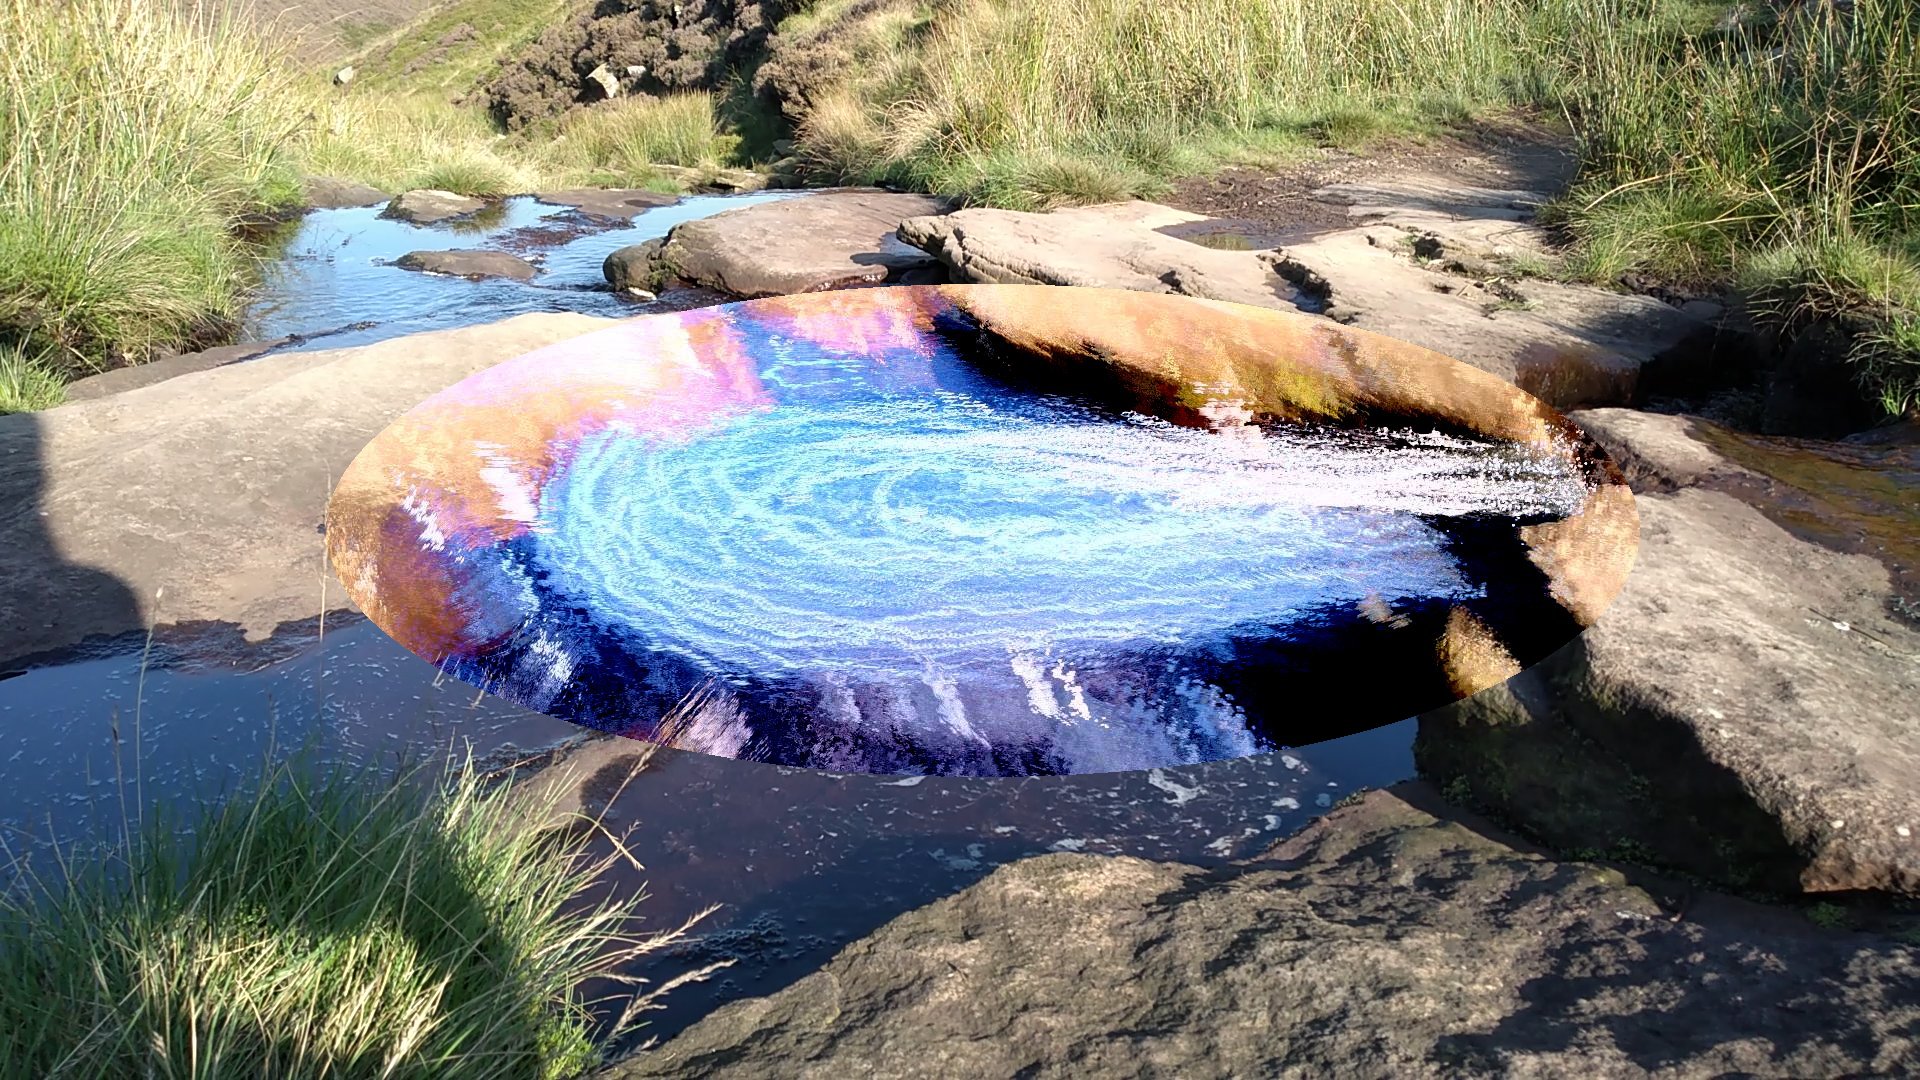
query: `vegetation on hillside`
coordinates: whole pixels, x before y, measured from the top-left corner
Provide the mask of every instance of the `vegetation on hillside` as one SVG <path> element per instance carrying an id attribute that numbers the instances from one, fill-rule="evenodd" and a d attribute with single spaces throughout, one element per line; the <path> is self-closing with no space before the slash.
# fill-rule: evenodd
<path id="1" fill-rule="evenodd" d="M 1587 280 L 1608 282 L 1633 269 L 1700 287 L 1735 286 L 1786 329 L 1820 316 L 1847 319 L 1862 379 L 1894 413 L 1920 406 L 1920 10 L 1900 0 L 1856 0 L 1851 16 L 1811 1 L 1793 17 L 1697 0 L 1195 0 L 1177 5 L 1134 0 L 1032 5 L 1000 0 L 822 0 L 781 27 L 761 80 L 796 107 L 801 153 L 825 174 L 848 182 L 886 181 L 1023 209 L 1152 193 L 1170 178 L 1238 161 L 1273 160 L 1301 147 L 1428 131 L 1480 114 L 1517 108 L 1564 115 L 1578 137 L 1582 177 L 1554 214 L 1576 242 L 1570 265 Z"/>
<path id="2" fill-rule="evenodd" d="M 1315 147 L 1430 132 L 1482 115 L 1518 111 L 1563 117 L 1579 139 L 1581 178 L 1550 213 L 1572 241 L 1565 271 L 1605 283 L 1631 270 L 1702 289 L 1733 287 L 1786 332 L 1819 320 L 1843 326 L 1863 381 L 1894 412 L 1920 407 L 1920 14 L 1901 0 L 1856 0 L 1849 16 L 1820 0 L 1775 6 L 1704 0 L 1130 0 L 819 0 L 755 5 L 755 19 L 781 18 L 764 56 L 738 67 L 716 42 L 664 92 L 575 107 L 560 119 L 522 118 L 511 136 L 482 108 L 483 88 L 533 62 L 520 53 L 546 48 L 544 102 L 595 57 L 559 46 L 604 39 L 630 51 L 656 47 L 614 32 L 659 23 L 660 11 L 566 1 L 450 0 L 363 48 L 353 85 L 336 89 L 239 25 L 226 9 L 176 19 L 176 0 L 59 0 L 71 18 L 46 20 L 32 0 L 0 0 L 5 36 L 23 44 L 1 77 L 0 332 L 0 388 L 140 357 L 150 346 L 201 342 L 225 328 L 246 269 L 230 225 L 296 199 L 298 171 L 363 179 L 390 190 L 430 185 L 482 196 L 575 183 L 665 186 L 654 165 L 718 166 L 768 154 L 784 110 L 803 162 L 819 180 L 894 184 L 1026 209 L 1157 193 L 1173 178 L 1231 163 L 1281 163 Z M 687 9 L 702 27 L 747 0 L 705 0 Z"/>

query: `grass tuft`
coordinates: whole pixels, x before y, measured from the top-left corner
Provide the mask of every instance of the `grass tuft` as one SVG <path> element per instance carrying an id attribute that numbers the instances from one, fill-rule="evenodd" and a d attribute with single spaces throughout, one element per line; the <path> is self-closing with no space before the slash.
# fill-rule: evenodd
<path id="1" fill-rule="evenodd" d="M 230 317 L 245 270 L 245 255 L 231 233 L 232 222 L 288 205 L 298 199 L 298 176 L 290 145 L 306 119 L 289 58 L 246 32 L 236 9 L 222 4 L 177 5 L 158 0 L 57 0 L 51 13 L 43 0 L 0 0 L 0 39 L 8 42 L 0 69 L 0 343 L 54 356 L 64 370 L 94 370 L 189 337 L 201 326 Z"/>
<path id="2" fill-rule="evenodd" d="M 382 782 L 368 773 L 334 773 L 315 779 L 295 766 L 274 766 L 252 794 L 205 810 L 189 832 L 155 819 L 112 860 L 66 861 L 68 880 L 53 886 L 31 876 L 29 890 L 0 899 L 0 1059 L 8 1076 L 564 1077 L 596 1065 L 595 1019 L 578 990 L 589 979 L 617 977 L 616 967 L 677 940 L 686 928 L 649 936 L 634 933 L 636 896 L 587 904 L 582 895 L 617 856 L 590 857 L 588 841 L 596 829 L 544 828 L 555 807 L 506 784 L 491 784 L 467 762 L 437 785 L 418 783 L 418 770 Z M 614 1033 L 631 1028 L 664 987 L 638 996 L 613 1022 Z"/>
<path id="3" fill-rule="evenodd" d="M 0 415 L 41 410 L 59 405 L 65 401 L 65 383 L 57 364 L 49 362 L 46 356 L 29 353 L 22 345 L 0 346 Z"/>

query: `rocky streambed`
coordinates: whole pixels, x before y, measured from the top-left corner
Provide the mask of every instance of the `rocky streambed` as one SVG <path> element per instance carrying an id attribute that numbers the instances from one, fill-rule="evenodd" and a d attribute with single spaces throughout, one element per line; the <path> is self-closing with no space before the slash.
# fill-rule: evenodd
<path id="1" fill-rule="evenodd" d="M 736 296 L 942 279 L 1112 286 L 1306 310 L 1448 352 L 1561 405 L 1628 470 L 1643 527 L 1639 563 L 1621 599 L 1575 645 L 1503 686 L 1384 733 L 1349 766 L 1307 750 L 1193 772 L 1004 782 L 829 776 L 664 753 L 628 784 L 633 748 L 610 740 L 576 747 L 543 777 L 639 831 L 649 878 L 663 919 L 711 903 L 729 904 L 704 941 L 653 974 L 732 955 L 730 978 L 684 992 L 658 1029 L 673 1038 L 615 1068 L 612 1075 L 812 1076 L 862 1069 L 900 1075 L 1236 1075 L 1324 1071 L 1383 1076 L 1577 1072 L 1594 1075 L 1897 1075 L 1920 1067 L 1920 952 L 1911 911 L 1920 883 L 1920 624 L 1915 621 L 1915 447 L 1888 430 L 1844 441 L 1761 439 L 1688 415 L 1669 375 L 1752 347 L 1725 312 L 1511 272 L 1550 243 L 1529 218 L 1544 194 L 1517 180 L 1384 170 L 1365 184 L 1316 189 L 1315 229 L 1241 247 L 1209 244 L 1206 215 L 1143 202 L 1042 214 L 950 208 L 919 196 L 867 191 L 812 193 L 627 236 L 605 274 L 665 296 L 681 282 Z M 474 325 L 338 348 L 286 349 L 0 423 L 0 658 L 44 656 L 148 626 L 213 626 L 235 647 L 297 632 L 341 600 L 328 590 L 317 528 L 332 481 L 367 439 L 424 396 L 500 360 L 606 324 L 600 317 L 541 311 L 492 322 L 476 304 Z M 1334 807 L 1357 786 L 1390 786 L 1412 754 L 1426 779 Z M 335 645 L 378 653 L 380 636 L 341 622 Z M 353 723 L 378 724 L 383 692 L 368 691 Z M 59 691 L 83 698 L 101 682 L 74 674 Z M 56 678 L 57 665 L 0 684 Z M 7 716 L 17 736 L 33 709 Z"/>

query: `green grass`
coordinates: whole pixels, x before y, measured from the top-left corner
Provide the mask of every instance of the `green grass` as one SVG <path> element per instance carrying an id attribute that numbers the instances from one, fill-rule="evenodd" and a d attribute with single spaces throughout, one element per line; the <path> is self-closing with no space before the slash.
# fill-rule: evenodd
<path id="1" fill-rule="evenodd" d="M 1697 286 L 1734 286 L 1764 319 L 1791 331 L 1813 319 L 1835 318 L 1856 327 L 1854 357 L 1861 384 L 1895 414 L 1920 406 L 1920 183 L 1920 15 L 1904 0 L 1858 0 L 1850 23 L 1828 10 L 1793 25 L 1758 24 L 1729 32 L 1713 28 L 1698 4 L 1682 7 L 1649 0 L 1565 0 L 1569 46 L 1554 73 L 1581 137 L 1583 177 L 1553 213 L 1577 241 L 1571 268 L 1580 276 L 1604 282 L 1631 268 Z"/>
<path id="2" fill-rule="evenodd" d="M 429 93 L 441 98 L 471 90 L 499 59 L 534 40 L 547 28 L 593 5 L 582 0 L 452 0 L 432 7 L 407 24 L 392 29 L 362 44 L 347 62 L 357 67 L 354 87 L 378 92 Z"/>
<path id="3" fill-rule="evenodd" d="M 50 14 L 45 0 L 0 0 L 0 38 L 8 43 L 0 66 L 0 345 L 47 356 L 63 372 L 94 370 L 154 345 L 182 341 L 231 316 L 247 262 L 229 228 L 234 220 L 289 204 L 299 194 L 292 142 L 305 120 L 288 59 L 243 32 L 228 10 L 216 6 L 182 17 L 162 0 L 62 0 Z"/>
<path id="4" fill-rule="evenodd" d="M 369 773 L 314 774 L 288 766 L 274 767 L 252 792 L 204 811 L 188 838 L 156 819 L 107 856 L 65 861 L 66 879 L 0 898 L 0 1077 L 564 1077 L 597 1064 L 593 1019 L 579 991 L 588 979 L 620 977 L 613 968 L 673 942 L 686 929 L 640 936 L 634 927 L 637 896 L 589 903 L 581 894 L 620 856 L 591 857 L 588 842 L 598 828 L 534 828 L 552 819 L 553 803 L 505 784 L 490 784 L 467 763 L 436 785 L 416 770 L 383 782 Z M 614 1030 L 632 1030 L 640 1010 L 677 981 L 637 995 L 613 1022 Z"/>
<path id="5" fill-rule="evenodd" d="M 1257 147 L 1312 142 L 1356 146 L 1388 134 L 1426 131 L 1474 110 L 1507 104 L 1522 58 L 1525 4 L 1514 0 L 1413 0 L 1391 5 L 1351 0 L 1201 0 L 1177 5 L 1115 0 L 1072 5 L 973 0 L 937 8 L 907 5 L 878 10 L 860 34 L 842 34 L 837 46 L 859 61 L 838 84 L 823 89 L 799 126 L 801 150 L 817 167 L 846 179 L 906 181 L 987 204 L 1029 206 L 1150 188 L 1156 181 L 1223 163 L 1236 145 Z"/>
<path id="6" fill-rule="evenodd" d="M 36 411 L 61 404 L 65 399 L 64 381 L 57 364 L 48 362 L 46 355 L 29 353 L 23 346 L 0 346 L 0 415 Z"/>
<path id="7" fill-rule="evenodd" d="M 705 92 L 684 92 L 660 98 L 628 96 L 572 112 L 547 152 L 548 159 L 564 167 L 594 174 L 627 177 L 645 175 L 650 165 L 663 164 L 687 167 L 717 168 L 732 160 L 739 137 L 724 131 L 716 110 L 716 96 Z"/>

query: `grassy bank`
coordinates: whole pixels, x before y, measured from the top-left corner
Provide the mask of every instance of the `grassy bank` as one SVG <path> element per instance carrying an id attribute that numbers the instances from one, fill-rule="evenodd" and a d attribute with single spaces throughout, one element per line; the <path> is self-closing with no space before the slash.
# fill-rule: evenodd
<path id="1" fill-rule="evenodd" d="M 299 197 L 293 145 L 305 118 L 284 58 L 239 32 L 231 11 L 210 8 L 179 15 L 158 0 L 81 0 L 50 14 L 42 0 L 0 0 L 0 34 L 8 54 L 0 64 L 0 358 L 45 374 L 103 367 L 156 346 L 218 335 L 246 275 L 246 261 L 229 237 L 232 222 L 286 205 Z"/>
<path id="2" fill-rule="evenodd" d="M 598 1063 L 593 1020 L 578 990 L 589 979 L 614 975 L 613 966 L 670 943 L 678 934 L 636 935 L 633 897 L 588 905 L 580 895 L 609 864 L 587 856 L 588 830 L 533 830 L 553 806 L 527 802 L 511 786 L 486 784 L 471 768 L 455 770 L 442 786 L 340 773 L 319 781 L 280 767 L 251 794 L 206 812 L 188 841 L 156 821 L 107 861 L 86 857 L 66 865 L 72 879 L 36 887 L 0 900 L 0 1077 L 565 1077 Z M 617 1019 L 614 1027 L 632 1029 L 638 1010 Z"/>
<path id="3" fill-rule="evenodd" d="M 501 139 L 479 108 L 457 108 L 443 95 L 396 87 L 415 55 L 406 37 L 375 50 L 388 63 L 343 92 L 278 45 L 238 5 L 218 0 L 58 0 L 59 18 L 50 17 L 43 0 L 0 0 L 0 35 L 10 53 L 0 65 L 0 414 L 56 405 L 62 384 L 73 377 L 145 359 L 159 350 L 213 345 L 229 337 L 254 268 L 236 226 L 299 205 L 301 175 L 332 175 L 361 180 L 391 191 L 430 186 L 485 197 L 581 183 L 674 188 L 652 165 L 719 166 L 731 156 L 734 139 L 721 130 L 710 94 L 622 102 L 579 114 L 538 141 Z M 535 28 L 521 9 L 505 28 L 487 19 L 513 6 L 468 4 L 459 9 L 489 28 L 486 36 L 465 35 L 415 73 L 432 84 L 476 70 L 510 40 Z M 429 31 L 446 17 L 435 12 L 421 24 Z"/>
<path id="4" fill-rule="evenodd" d="M 1022 210 L 1156 193 L 1171 178 L 1237 162 L 1276 162 L 1309 145 L 1359 145 L 1379 135 L 1427 133 L 1478 114 L 1520 109 L 1564 116 L 1579 137 L 1580 183 L 1555 210 L 1575 242 L 1568 264 L 1578 278 L 1607 282 L 1632 269 L 1696 287 L 1735 287 L 1783 329 L 1837 317 L 1851 328 L 1860 378 L 1895 413 L 1920 403 L 1920 86 L 1920 17 L 1903 0 L 1858 0 L 1851 20 L 1810 1 L 1807 17 L 1784 21 L 1755 5 L 1678 0 L 1204 0 L 1174 5 L 1125 0 L 1025 5 L 1002 0 L 825 0 L 785 23 L 772 61 L 777 81 L 804 86 L 800 150 L 825 175 L 851 182 L 886 181 Z"/>

